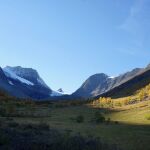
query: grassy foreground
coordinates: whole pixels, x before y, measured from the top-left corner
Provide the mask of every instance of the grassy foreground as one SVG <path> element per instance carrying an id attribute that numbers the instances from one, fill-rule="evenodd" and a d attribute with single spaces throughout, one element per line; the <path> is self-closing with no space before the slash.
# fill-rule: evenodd
<path id="1" fill-rule="evenodd" d="M 15 122 L 21 125 L 32 124 L 38 124 L 40 123 L 48 125 L 52 129 L 56 129 L 60 131 L 66 131 L 70 134 L 73 135 L 77 134 L 86 137 L 99 137 L 101 140 L 111 144 L 117 144 L 117 146 L 123 150 L 150 150 L 150 143 L 149 145 L 150 138 L 150 120 L 145 117 L 150 113 L 150 101 L 145 101 L 143 102 L 118 108 L 109 109 L 99 108 L 95 108 L 90 105 L 70 106 L 63 104 L 58 105 L 58 104 L 28 104 L 20 104 L 12 102 L 6 105 L 5 102 L 1 104 L 1 108 L 7 106 L 8 110 L 7 115 L 1 115 L 1 120 L 3 119 Z M 106 118 L 110 118 L 109 123 L 96 123 L 93 121 L 94 115 L 97 111 L 101 112 Z M 82 116 L 84 118 L 82 122 L 77 122 L 77 116 Z"/>

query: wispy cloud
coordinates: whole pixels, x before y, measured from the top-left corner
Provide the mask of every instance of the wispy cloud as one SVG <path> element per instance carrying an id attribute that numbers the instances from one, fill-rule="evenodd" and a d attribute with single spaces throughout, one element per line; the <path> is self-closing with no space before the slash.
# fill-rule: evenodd
<path id="1" fill-rule="evenodd" d="M 135 0 L 134 4 L 130 7 L 129 14 L 127 17 L 120 26 L 119 28 L 127 31 L 137 36 L 143 36 L 143 34 L 148 34 L 147 33 L 147 32 L 145 33 L 146 29 L 149 30 L 150 20 L 149 13 L 150 15 L 150 8 L 149 10 L 150 4 L 150 0 Z"/>
<path id="2" fill-rule="evenodd" d="M 141 16 L 145 14 L 142 14 L 143 9 L 147 2 L 147 0 L 135 0 L 135 2 L 133 6 L 131 6 L 129 14 L 124 22 L 120 25 L 120 29 L 123 29 L 132 33 L 134 34 L 138 33 L 136 32 L 139 31 L 141 27 L 142 19 L 141 21 L 142 17 Z"/>
<path id="3" fill-rule="evenodd" d="M 124 48 L 120 50 L 119 51 L 126 54 L 134 56 L 135 55 L 145 55 L 146 50 L 142 49 L 145 48 L 144 46 L 146 39 L 150 38 L 149 37 L 150 31 L 149 25 L 150 27 L 150 16 L 149 18 L 150 11 L 149 6 L 150 8 L 150 0 L 135 0 L 134 4 L 132 5 L 130 9 L 129 14 L 127 17 L 119 27 L 122 31 L 125 31 L 129 33 L 130 43 L 125 43 L 129 46 L 124 46 L 129 48 L 125 49 Z"/>
<path id="4" fill-rule="evenodd" d="M 137 49 L 132 49 L 134 48 L 130 49 L 132 48 L 121 48 L 117 50 L 117 51 L 126 55 L 134 56 L 138 56 L 136 55 L 140 53 Z"/>
<path id="5" fill-rule="evenodd" d="M 131 6 L 129 14 L 126 19 L 120 26 L 120 28 L 128 31 L 133 32 L 138 29 L 140 24 L 139 20 L 139 16 L 143 8 L 145 3 L 146 3 L 147 0 L 135 0 L 135 2 L 133 6 Z"/>

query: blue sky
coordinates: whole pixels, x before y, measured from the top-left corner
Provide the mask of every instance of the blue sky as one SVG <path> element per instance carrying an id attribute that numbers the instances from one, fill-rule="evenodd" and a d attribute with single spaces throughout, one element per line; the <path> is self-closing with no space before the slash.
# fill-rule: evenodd
<path id="1" fill-rule="evenodd" d="M 0 64 L 3 68 L 5 65 L 16 66 L 31 67 L 37 69 L 41 76 L 52 89 L 56 90 L 61 87 L 67 92 L 70 93 L 76 90 L 83 82 L 86 78 L 93 74 L 104 72 L 111 76 L 115 76 L 136 67 L 143 67 L 150 62 L 150 1 L 148 0 L 12 0 L 0 1 Z"/>

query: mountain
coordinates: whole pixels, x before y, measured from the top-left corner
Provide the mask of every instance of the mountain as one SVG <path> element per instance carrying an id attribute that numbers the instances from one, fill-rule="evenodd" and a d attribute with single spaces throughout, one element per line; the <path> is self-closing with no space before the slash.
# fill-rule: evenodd
<path id="1" fill-rule="evenodd" d="M 22 90 L 19 89 L 15 86 L 13 86 L 13 83 L 11 79 L 9 77 L 8 79 L 4 72 L 2 68 L 0 68 L 0 90 L 3 91 L 7 92 L 8 93 L 13 96 L 17 95 L 19 97 L 25 97 L 24 93 L 20 91 Z"/>
<path id="2" fill-rule="evenodd" d="M 61 88 L 56 91 L 52 91 L 51 97 L 54 97 L 52 98 L 57 97 L 60 99 L 61 95 L 62 96 L 68 95 L 62 90 L 64 89 Z"/>
<path id="3" fill-rule="evenodd" d="M 78 90 L 74 93 L 71 95 L 78 96 L 87 97 L 91 97 L 99 93 L 104 92 L 106 91 L 108 83 L 111 79 L 112 78 L 108 78 L 110 77 L 102 73 L 100 74 L 96 74 L 92 76 L 89 77 Z"/>
<path id="4" fill-rule="evenodd" d="M 4 68 L 0 68 L 0 90 L 7 92 L 10 95 L 21 98 L 42 99 L 70 99 L 83 98 L 83 99 L 91 97 L 95 97 L 103 94 L 113 90 L 127 83 L 135 77 L 144 73 L 150 70 L 150 65 L 149 65 L 145 68 L 136 68 L 131 71 L 127 72 L 116 77 L 111 77 L 103 73 L 96 74 L 89 77 L 82 85 L 79 89 L 72 94 L 70 95 L 65 94 L 64 92 L 61 88 L 56 91 L 52 90 L 44 81 L 40 76 L 36 70 L 31 68 L 24 68 L 20 66 L 14 67 L 12 67 L 8 66 Z"/>
<path id="5" fill-rule="evenodd" d="M 131 79 L 137 75 L 143 72 L 146 69 L 140 68 L 136 68 L 131 71 L 127 72 L 116 77 L 111 77 L 103 73 L 93 75 L 88 78 L 82 85 L 79 89 L 72 94 L 73 96 L 84 97 L 94 97 L 101 94 L 106 92 L 122 84 Z"/>
<path id="6" fill-rule="evenodd" d="M 7 74 L 13 76 L 11 75 L 15 75 L 18 76 L 21 80 L 21 78 L 26 80 L 23 81 L 22 79 L 22 82 L 27 83 L 29 85 L 33 85 L 31 86 L 35 85 L 39 85 L 44 87 L 49 88 L 39 75 L 37 71 L 31 68 L 23 68 L 19 66 L 15 67 L 12 67 L 8 66 L 3 69 L 3 70 L 6 74 L 7 76 Z"/>
<path id="7" fill-rule="evenodd" d="M 63 92 L 57 91 L 52 91 L 51 96 L 52 97 L 56 97 L 54 96 L 59 97 L 64 95 L 64 93 Z"/>
<path id="8" fill-rule="evenodd" d="M 7 92 L 11 95 L 16 97 L 23 98 L 41 99 L 44 99 L 49 98 L 52 92 L 52 91 L 46 84 L 39 75 L 37 71 L 31 68 L 23 68 L 19 66 L 15 67 L 12 67 L 8 66 L 4 68 L 0 68 L 0 89 L 1 89 Z"/>
<path id="9" fill-rule="evenodd" d="M 64 92 L 62 88 L 61 88 L 57 90 L 59 92 L 63 94 Z"/>
<path id="10" fill-rule="evenodd" d="M 117 86 L 109 91 L 98 96 L 96 97 L 104 97 L 119 98 L 133 95 L 134 93 L 143 88 L 149 84 L 150 84 L 150 69 L 148 69 L 146 68 L 145 70 L 136 76 L 126 82 L 125 82 L 122 84 L 118 86 Z"/>

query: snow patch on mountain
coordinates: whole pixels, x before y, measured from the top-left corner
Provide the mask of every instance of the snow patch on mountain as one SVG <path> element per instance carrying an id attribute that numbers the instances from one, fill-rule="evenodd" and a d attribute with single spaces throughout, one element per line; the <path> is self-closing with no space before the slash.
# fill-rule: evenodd
<path id="1" fill-rule="evenodd" d="M 49 96 L 61 96 L 66 95 L 68 94 L 64 92 L 62 88 L 61 88 L 56 91 L 52 91 L 51 95 Z"/>
<path id="2" fill-rule="evenodd" d="M 49 88 L 43 80 L 39 75 L 37 71 L 35 69 L 29 68 L 24 68 L 20 66 L 13 67 L 9 66 L 5 66 L 7 67 L 3 68 L 12 72 L 19 77 L 20 77 L 30 82 L 35 85 L 39 85 L 45 88 L 48 88 L 49 90 Z"/>
<path id="3" fill-rule="evenodd" d="M 116 77 L 112 76 L 109 76 L 110 79 L 114 79 Z"/>
<path id="4" fill-rule="evenodd" d="M 51 91 L 53 92 L 49 95 L 53 97 L 56 96 L 60 96 L 65 95 L 63 93 L 55 91 Z"/>
<path id="5" fill-rule="evenodd" d="M 12 81 L 8 81 L 8 82 L 10 85 L 14 85 Z"/>
<path id="6" fill-rule="evenodd" d="M 33 86 L 34 84 L 31 82 L 25 79 L 18 76 L 12 71 L 7 68 L 4 68 L 3 70 L 6 76 L 12 78 L 16 80 L 18 80 L 23 83 L 29 85 Z"/>

